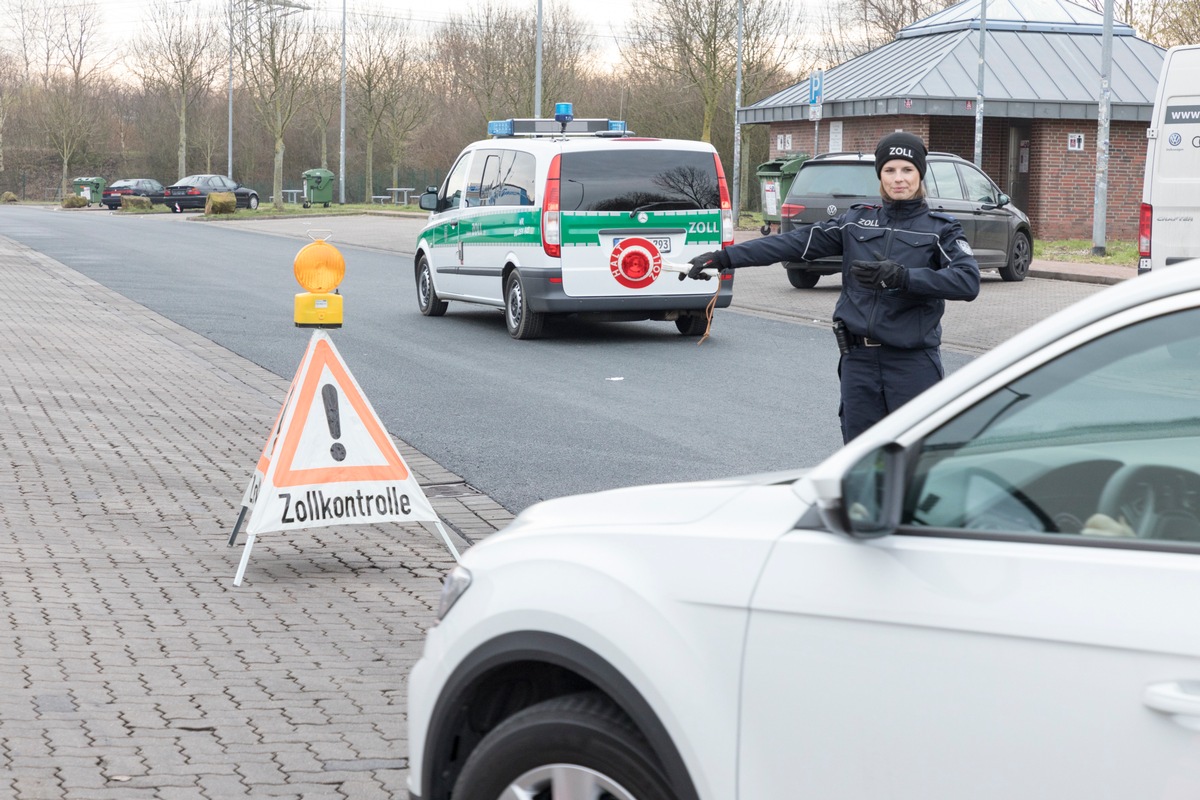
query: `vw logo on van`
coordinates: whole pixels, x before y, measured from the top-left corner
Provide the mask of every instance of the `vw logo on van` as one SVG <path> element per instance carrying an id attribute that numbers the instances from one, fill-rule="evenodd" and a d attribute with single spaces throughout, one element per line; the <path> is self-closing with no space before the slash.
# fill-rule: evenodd
<path id="1" fill-rule="evenodd" d="M 1178 146 L 1181 144 L 1182 138 L 1180 134 L 1176 132 L 1171 134 L 1168 141 L 1171 146 Z"/>
<path id="2" fill-rule="evenodd" d="M 830 204 L 826 210 L 829 216 L 832 217 L 836 215 L 837 211 L 837 206 L 834 204 Z"/>

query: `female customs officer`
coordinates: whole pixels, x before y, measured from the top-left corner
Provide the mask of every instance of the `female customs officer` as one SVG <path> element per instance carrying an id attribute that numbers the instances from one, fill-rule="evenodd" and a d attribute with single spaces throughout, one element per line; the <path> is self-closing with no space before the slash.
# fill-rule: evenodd
<path id="1" fill-rule="evenodd" d="M 883 137 L 875 150 L 875 169 L 880 179 L 881 205 L 855 205 L 838 217 L 692 258 L 688 278 L 708 279 L 704 268 L 729 269 L 842 255 L 842 289 L 834 311 L 834 327 L 841 353 L 839 372 L 841 392 L 840 416 L 843 438 L 847 442 L 943 377 L 944 372 L 940 357 L 941 323 L 946 299 L 972 301 L 979 292 L 979 269 L 960 224 L 950 215 L 929 210 L 922 183 L 925 173 L 927 148 L 919 136 L 898 131 Z"/>

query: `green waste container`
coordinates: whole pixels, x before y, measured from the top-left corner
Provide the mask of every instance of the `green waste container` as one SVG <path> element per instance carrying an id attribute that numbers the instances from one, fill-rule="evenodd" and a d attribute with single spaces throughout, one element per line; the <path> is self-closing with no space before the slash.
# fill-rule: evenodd
<path id="1" fill-rule="evenodd" d="M 78 177 L 73 179 L 74 193 L 88 200 L 88 204 L 101 202 L 103 191 L 106 185 L 105 179 L 101 177 Z"/>
<path id="2" fill-rule="evenodd" d="M 763 224 L 761 231 L 765 236 L 779 229 L 782 205 L 789 191 L 799 167 L 809 158 L 806 154 L 794 157 L 777 159 L 760 164 L 756 173 L 760 183 Z"/>
<path id="3" fill-rule="evenodd" d="M 321 203 L 327 208 L 333 200 L 333 181 L 334 173 L 326 169 L 320 168 L 316 168 L 305 171 L 302 175 L 304 182 L 304 199 L 303 207 L 307 208 L 316 203 Z"/>

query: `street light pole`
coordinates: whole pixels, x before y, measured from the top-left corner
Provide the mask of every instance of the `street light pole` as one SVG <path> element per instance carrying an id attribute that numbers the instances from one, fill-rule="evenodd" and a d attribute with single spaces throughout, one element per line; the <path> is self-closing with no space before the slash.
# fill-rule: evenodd
<path id="1" fill-rule="evenodd" d="M 346 6 L 347 0 L 343 0 L 342 21 L 340 98 L 340 129 L 339 162 L 339 204 L 345 205 L 346 138 Z"/>
<path id="2" fill-rule="evenodd" d="M 228 94 L 228 119 L 227 142 L 227 177 L 232 180 L 233 136 L 233 72 L 234 68 L 233 49 L 234 0 L 230 0 L 229 7 L 229 49 L 228 53 L 229 67 Z"/>
<path id="3" fill-rule="evenodd" d="M 732 214 L 735 230 L 740 222 L 741 204 L 741 129 L 738 113 L 742 102 L 742 70 L 744 5 L 743 0 L 738 0 L 737 38 L 734 121 Z"/>
<path id="4" fill-rule="evenodd" d="M 1098 122 L 1096 152 L 1097 163 L 1094 195 L 1092 256 L 1106 257 L 1106 224 L 1110 134 L 1112 51 L 1114 0 L 1106 0 L 1102 35 L 1101 84 L 1098 109 Z"/>
<path id="5" fill-rule="evenodd" d="M 542 27 L 543 20 L 542 7 L 542 0 L 538 0 L 537 7 L 535 54 L 535 72 L 534 105 L 533 118 L 541 118 L 542 98 L 542 52 L 543 48 Z"/>

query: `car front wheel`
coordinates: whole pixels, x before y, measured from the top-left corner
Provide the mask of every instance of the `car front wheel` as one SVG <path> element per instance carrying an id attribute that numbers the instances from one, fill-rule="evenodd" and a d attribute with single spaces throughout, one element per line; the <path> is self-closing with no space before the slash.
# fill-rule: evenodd
<path id="1" fill-rule="evenodd" d="M 507 800 L 511 798 L 537 798 L 541 800 L 578 800 L 582 798 L 604 798 L 614 800 L 676 800 L 677 796 L 671 789 L 645 740 L 619 708 L 596 693 L 582 693 L 545 701 L 517 713 L 492 730 L 469 756 L 456 782 L 452 796 L 457 800 Z"/>
<path id="2" fill-rule="evenodd" d="M 248 207 L 252 210 L 256 210 L 259 206 L 259 200 L 257 194 L 250 194 L 248 201 Z"/>
<path id="3" fill-rule="evenodd" d="M 533 339 L 540 336 L 545 320 L 545 313 L 531 311 L 527 306 L 527 300 L 521 276 L 514 270 L 506 279 L 504 296 L 505 300 L 505 317 L 507 329 L 512 337 L 518 339 Z"/>
<path id="4" fill-rule="evenodd" d="M 1032 258 L 1032 244 L 1028 235 L 1023 232 L 1018 232 L 1015 236 L 1010 252 L 1008 263 L 998 271 L 1003 280 L 1011 282 L 1022 281 L 1028 274 Z"/>
<path id="5" fill-rule="evenodd" d="M 448 303 L 439 299 L 433 284 L 430 265 L 426 256 L 422 255 L 417 265 L 416 286 L 419 309 L 424 316 L 437 317 L 444 315 L 447 309 Z"/>

